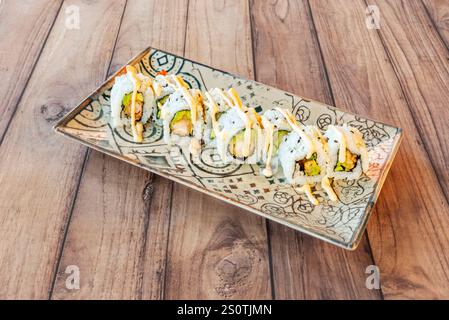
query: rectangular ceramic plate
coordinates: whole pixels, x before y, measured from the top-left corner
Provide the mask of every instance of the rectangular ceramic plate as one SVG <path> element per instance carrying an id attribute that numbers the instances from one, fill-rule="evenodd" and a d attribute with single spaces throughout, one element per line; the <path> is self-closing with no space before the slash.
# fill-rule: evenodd
<path id="1" fill-rule="evenodd" d="M 110 90 L 119 71 L 109 79 L 78 106 L 64 117 L 55 127 L 57 131 L 95 149 L 248 210 L 259 215 L 347 249 L 354 249 L 360 241 L 368 219 L 399 145 L 402 135 L 401 129 L 343 111 L 327 105 L 291 94 L 257 82 L 239 77 L 158 49 L 149 48 L 127 63 L 135 66 L 141 73 L 154 77 L 157 72 L 163 69 L 170 73 L 181 75 L 191 87 L 206 90 L 216 87 L 227 88 L 234 87 L 242 98 L 243 102 L 254 108 L 260 113 L 275 106 L 290 108 L 299 121 L 307 125 L 316 125 L 324 131 L 329 124 L 340 124 L 347 123 L 358 128 L 363 134 L 369 150 L 370 166 L 368 174 L 355 181 L 334 181 L 334 187 L 340 202 L 331 202 L 319 185 L 314 192 L 321 204 L 313 207 L 304 195 L 300 194 L 278 177 L 267 179 L 259 173 L 259 167 L 255 165 L 221 164 L 210 148 L 205 148 L 199 156 L 188 159 L 178 146 L 169 147 L 162 142 L 162 128 L 153 124 L 146 127 L 143 143 L 134 143 L 130 132 L 126 128 L 112 129 L 109 123 L 109 104 Z"/>

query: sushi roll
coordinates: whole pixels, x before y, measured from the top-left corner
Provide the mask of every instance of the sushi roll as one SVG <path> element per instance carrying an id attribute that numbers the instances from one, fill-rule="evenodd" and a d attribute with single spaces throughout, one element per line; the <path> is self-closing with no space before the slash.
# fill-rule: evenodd
<path id="1" fill-rule="evenodd" d="M 279 150 L 279 155 L 280 163 L 283 169 L 284 174 L 288 182 L 295 185 L 303 185 L 307 183 L 316 183 L 321 181 L 326 174 L 328 162 L 326 147 L 324 138 L 316 127 L 310 126 L 305 126 L 301 131 L 295 130 L 285 136 L 284 140 L 281 144 Z"/>
<path id="2" fill-rule="evenodd" d="M 315 182 L 317 176 L 322 170 L 318 163 L 318 152 L 320 155 L 320 160 L 324 159 L 325 152 L 321 150 L 321 145 L 317 144 L 314 138 L 311 134 L 318 134 L 318 131 L 313 130 L 313 127 L 305 127 L 299 124 L 293 114 L 287 109 L 276 108 L 277 112 L 282 115 L 292 129 L 289 133 L 284 136 L 280 142 L 278 156 L 285 176 L 288 182 L 292 184 L 303 184 L 307 182 Z"/>
<path id="3" fill-rule="evenodd" d="M 204 113 L 202 101 L 202 95 L 200 91 L 196 89 L 187 89 L 183 87 L 170 94 L 162 108 L 160 117 L 163 122 L 163 138 L 165 143 L 169 145 L 178 144 L 182 145 L 189 143 L 190 152 L 194 154 L 198 154 L 201 148 L 202 134 L 204 122 Z"/>
<path id="4" fill-rule="evenodd" d="M 204 131 L 203 138 L 206 144 L 212 143 L 216 141 L 216 135 L 222 128 L 219 127 L 218 121 L 221 116 L 232 107 L 233 103 L 233 98 L 230 93 L 223 90 L 219 88 L 215 88 L 210 90 L 204 94 L 205 98 L 204 100 L 205 112 L 206 119 Z"/>
<path id="5" fill-rule="evenodd" d="M 327 141 L 317 127 L 313 126 L 303 126 L 298 123 L 293 115 L 287 110 L 277 108 L 278 111 L 284 115 L 293 130 L 282 138 L 279 148 L 278 155 L 279 161 L 284 173 L 284 175 L 288 183 L 292 184 L 297 192 L 305 193 L 312 204 L 317 205 L 318 201 L 312 192 L 311 184 L 321 183 L 321 186 L 332 201 L 338 200 L 337 196 L 331 186 L 327 174 L 329 161 Z M 302 187 L 296 188 L 297 184 Z"/>
<path id="6" fill-rule="evenodd" d="M 222 114 L 218 120 L 217 126 L 218 130 L 216 140 L 217 150 L 222 160 L 226 163 L 243 163 L 254 164 L 258 162 L 261 158 L 263 147 L 264 136 L 263 132 L 262 119 L 257 113 L 254 108 L 249 108 L 243 105 L 235 90 L 230 89 L 229 93 L 232 98 L 232 107 L 227 111 Z"/>
<path id="7" fill-rule="evenodd" d="M 150 121 L 155 105 L 155 97 L 152 85 L 152 79 L 142 74 L 137 72 L 133 66 L 126 66 L 126 74 L 117 77 L 111 91 L 111 123 L 113 127 L 126 126 L 131 126 L 133 138 L 135 142 L 141 142 L 143 138 L 144 125 Z"/>
<path id="8" fill-rule="evenodd" d="M 265 132 L 263 152 L 263 158 L 265 166 L 261 173 L 267 177 L 271 177 L 277 170 L 279 161 L 278 156 L 279 147 L 284 140 L 286 135 L 288 135 L 293 129 L 283 113 L 274 108 L 266 111 L 262 116 L 262 122 Z"/>
<path id="9" fill-rule="evenodd" d="M 329 163 L 327 175 L 337 180 L 344 179 L 354 180 L 360 177 L 362 173 L 366 173 L 369 166 L 368 152 L 361 132 L 357 129 L 353 127 L 350 127 L 346 125 L 338 126 L 330 125 L 325 133 L 325 136 L 328 141 L 330 162 Z"/>
<path id="10" fill-rule="evenodd" d="M 153 83 L 153 87 L 155 92 L 156 100 L 156 107 L 154 110 L 154 119 L 157 124 L 162 125 L 161 113 L 164 105 L 167 101 L 170 95 L 176 91 L 180 89 L 184 88 L 188 90 L 189 88 L 185 81 L 180 76 L 176 75 L 169 75 L 164 71 L 156 75 Z"/>

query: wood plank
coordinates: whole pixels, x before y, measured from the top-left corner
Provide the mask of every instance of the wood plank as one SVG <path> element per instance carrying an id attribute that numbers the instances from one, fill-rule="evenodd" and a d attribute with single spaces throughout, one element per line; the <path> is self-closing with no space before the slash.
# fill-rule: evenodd
<path id="1" fill-rule="evenodd" d="M 377 211 L 370 223 L 368 232 L 375 262 L 380 268 L 382 288 L 385 299 L 412 298 L 443 298 L 448 296 L 448 255 L 449 250 L 448 219 L 448 205 L 433 168 L 428 165 L 429 157 L 424 147 L 423 139 L 415 124 L 399 82 L 376 30 L 369 30 L 365 24 L 365 13 L 366 5 L 363 1 L 335 0 L 318 0 L 310 2 L 313 16 L 327 69 L 337 105 L 352 111 L 401 126 L 405 129 L 405 137 L 377 204 Z"/>
<path id="2" fill-rule="evenodd" d="M 64 22 L 66 18 L 66 14 L 60 14 L 57 19 L 47 42 L 0 148 L 0 185 L 5 187 L 0 188 L 0 231 L 2 238 L 0 245 L 0 298 L 15 298 L 38 299 L 48 298 L 70 210 L 76 190 L 85 155 L 86 149 L 78 144 L 70 142 L 52 130 L 53 123 L 78 102 L 84 96 L 105 79 L 111 58 L 111 49 L 114 45 L 125 1 L 102 1 L 88 2 L 64 1 L 61 13 L 70 5 L 77 5 L 81 16 L 80 29 L 67 29 Z"/>
<path id="3" fill-rule="evenodd" d="M 449 2 L 446 0 L 422 0 L 427 10 L 427 11 L 431 18 L 441 37 L 445 43 L 447 48 L 449 48 Z"/>
<path id="4" fill-rule="evenodd" d="M 172 182 L 150 174 L 146 171 L 93 151 L 88 159 L 67 236 L 53 296 L 54 299 L 159 299 L 163 296 L 165 264 L 172 186 Z M 187 0 L 171 0 L 160 3 L 156 1 L 128 1 L 112 61 L 111 74 L 132 57 L 150 45 L 179 54 L 183 53 L 187 9 Z M 67 276 L 64 272 L 68 265 L 76 265 L 80 268 L 82 280 L 79 290 L 68 290 L 65 286 L 65 280 Z"/>
<path id="5" fill-rule="evenodd" d="M 255 67 L 258 81 L 301 95 L 331 104 L 333 103 L 311 18 L 307 1 L 253 1 L 251 6 L 255 51 Z M 381 297 L 379 290 L 368 290 L 365 285 L 366 267 L 373 264 L 369 244 L 365 236 L 356 252 L 348 252 L 275 223 L 270 222 L 270 235 L 275 293 L 277 299 L 377 299 Z"/>
<path id="6" fill-rule="evenodd" d="M 0 87 L 0 96 L 2 99 L 0 106 L 0 143 L 22 94 L 46 40 L 49 32 L 61 5 L 61 1 L 0 1 L 0 39 L 2 39 L 0 49 L 0 77 L 3 83 Z M 20 13 L 20 19 L 18 19 L 18 13 Z"/>
<path id="7" fill-rule="evenodd" d="M 449 199 L 449 164 L 447 160 L 449 156 L 449 142 L 446 138 L 449 134 L 449 115 L 446 111 L 449 98 L 449 53 L 434 27 L 420 0 L 388 2 L 384 0 L 371 2 L 377 5 L 382 13 L 382 26 L 379 32 L 393 64 L 396 73 L 402 85 L 403 90 L 414 119 L 424 142 L 428 154 L 433 164 L 447 199 Z"/>
<path id="8" fill-rule="evenodd" d="M 173 196 L 166 281 L 166 299 L 208 299 L 217 298 L 238 299 L 271 298 L 270 278 L 265 220 L 245 211 L 175 183 Z M 206 1 L 190 0 L 186 48 L 186 56 L 204 63 L 240 74 L 247 77 L 252 77 L 252 54 L 249 12 L 247 1 Z"/>

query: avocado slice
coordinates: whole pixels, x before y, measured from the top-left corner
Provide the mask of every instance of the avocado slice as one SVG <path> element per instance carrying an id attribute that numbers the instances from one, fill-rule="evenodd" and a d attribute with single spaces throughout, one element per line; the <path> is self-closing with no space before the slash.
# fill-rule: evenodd
<path id="1" fill-rule="evenodd" d="M 304 173 L 308 176 L 315 176 L 320 174 L 320 168 L 316 161 L 317 160 L 307 160 L 304 164 Z"/>
<path id="2" fill-rule="evenodd" d="M 352 153 L 348 150 L 346 150 L 346 158 L 344 163 L 338 161 L 334 169 L 335 171 L 340 172 L 344 171 L 345 172 L 351 172 L 354 168 L 355 167 L 358 160 L 359 156 Z"/>
<path id="3" fill-rule="evenodd" d="M 284 130 L 279 130 L 275 133 L 277 133 L 277 137 L 276 135 L 274 139 L 273 153 L 275 153 L 278 151 L 279 147 L 283 140 L 284 136 L 285 136 L 290 133 L 290 131 Z"/>
<path id="4" fill-rule="evenodd" d="M 122 100 L 122 109 L 124 113 L 127 117 L 129 117 L 131 113 L 131 107 L 132 95 L 132 91 L 131 93 L 125 94 Z M 144 101 L 142 93 L 138 92 L 136 96 L 136 103 L 144 104 L 143 103 Z"/>
<path id="5" fill-rule="evenodd" d="M 303 171 L 306 176 L 314 176 L 319 175 L 321 171 L 320 167 L 317 162 L 317 153 L 313 153 L 311 157 L 307 159 L 303 159 L 299 161 L 298 160 L 299 168 L 302 172 Z"/>
<path id="6" fill-rule="evenodd" d="M 169 97 L 169 95 L 167 95 L 157 100 L 157 107 L 158 109 L 157 114 L 157 118 L 159 119 L 161 115 L 161 111 L 162 107 L 166 102 Z"/>
<path id="7" fill-rule="evenodd" d="M 187 136 L 192 135 L 193 129 L 193 125 L 191 119 L 191 114 L 190 110 L 181 110 L 176 113 L 173 118 L 170 124 L 171 133 L 174 134 L 181 136 Z"/>
<path id="8" fill-rule="evenodd" d="M 232 138 L 229 145 L 229 151 L 234 157 L 241 158 L 242 156 L 242 151 L 241 149 L 244 143 L 244 140 L 246 129 L 243 129 Z M 251 140 L 253 141 L 254 138 L 256 133 L 254 129 L 252 129 L 251 132 Z M 254 150 L 254 146 L 253 145 L 250 152 L 251 155 L 253 148 Z"/>

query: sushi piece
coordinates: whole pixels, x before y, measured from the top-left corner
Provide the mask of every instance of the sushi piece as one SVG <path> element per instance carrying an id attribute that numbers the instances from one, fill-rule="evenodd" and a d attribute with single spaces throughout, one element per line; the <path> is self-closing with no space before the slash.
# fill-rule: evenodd
<path id="1" fill-rule="evenodd" d="M 228 92 L 232 98 L 232 107 L 227 111 L 222 114 L 218 120 L 216 142 L 218 153 L 224 163 L 242 163 L 255 164 L 261 159 L 263 147 L 264 136 L 263 132 L 262 119 L 257 113 L 254 108 L 249 108 L 243 105 L 240 99 L 234 89 L 230 89 Z"/>
<path id="2" fill-rule="evenodd" d="M 162 125 L 161 115 L 163 107 L 171 94 L 180 89 L 184 88 L 188 90 L 190 88 L 181 77 L 177 75 L 169 75 L 164 71 L 156 75 L 153 84 L 154 89 L 156 98 L 156 107 L 154 110 L 154 119 L 156 123 Z"/>
<path id="3" fill-rule="evenodd" d="M 325 135 L 328 141 L 330 162 L 329 163 L 327 175 L 337 180 L 342 179 L 347 179 L 351 180 L 358 179 L 362 174 L 367 172 L 369 165 L 368 152 L 362 134 L 358 129 L 346 125 L 338 126 L 330 125 L 325 133 Z"/>
<path id="4" fill-rule="evenodd" d="M 222 129 L 219 124 L 218 121 L 221 116 L 222 115 L 231 108 L 234 103 L 233 101 L 233 97 L 230 93 L 223 90 L 219 88 L 215 88 L 210 90 L 204 94 L 205 98 L 204 100 L 206 121 L 204 131 L 203 138 L 206 144 L 209 144 L 215 142 L 217 133 Z"/>
<path id="5" fill-rule="evenodd" d="M 126 66 L 126 74 L 117 77 L 111 91 L 111 122 L 113 127 L 126 126 L 131 126 L 133 138 L 135 142 L 141 142 L 143 138 L 144 125 L 150 121 L 155 104 L 155 97 L 152 85 L 152 79 L 142 74 L 137 72 L 133 66 Z"/>
<path id="6" fill-rule="evenodd" d="M 162 108 L 160 117 L 163 122 L 163 138 L 165 143 L 169 145 L 178 144 L 184 145 L 189 142 L 190 153 L 198 154 L 201 148 L 202 134 L 204 122 L 204 113 L 202 101 L 202 95 L 200 91 L 196 89 L 187 89 L 183 87 L 170 94 Z"/>
<path id="7" fill-rule="evenodd" d="M 327 172 L 328 158 L 326 147 L 325 140 L 320 131 L 315 126 L 306 126 L 301 129 L 302 133 L 295 130 L 284 137 L 284 141 L 280 144 L 279 153 L 280 163 L 283 169 L 284 174 L 288 182 L 295 185 L 303 185 L 307 183 L 315 183 L 320 182 Z"/>
<path id="8" fill-rule="evenodd" d="M 274 108 L 266 111 L 262 116 L 262 122 L 265 132 L 263 152 L 263 156 L 265 167 L 261 173 L 267 177 L 270 177 L 277 172 L 279 162 L 278 153 L 281 144 L 286 138 L 284 137 L 292 131 L 292 128 L 289 122 L 285 117 L 283 113 Z"/>
<path id="9" fill-rule="evenodd" d="M 293 115 L 290 111 L 276 107 L 277 111 L 282 114 L 292 128 L 291 132 L 285 135 L 280 142 L 278 154 L 279 162 L 283 170 L 287 182 L 293 185 L 296 191 L 305 193 L 312 204 L 317 205 L 318 201 L 313 194 L 310 184 L 314 184 L 319 182 L 326 183 L 325 188 L 332 200 L 337 199 L 326 176 L 328 162 L 327 147 L 326 142 L 320 131 L 314 126 L 303 126 L 298 123 Z M 302 187 L 295 188 L 299 185 Z"/>

